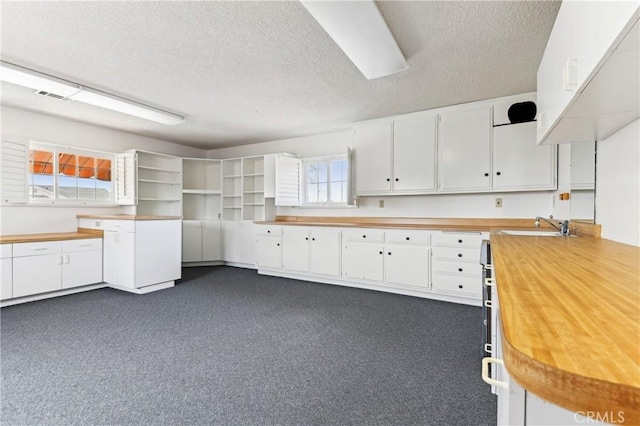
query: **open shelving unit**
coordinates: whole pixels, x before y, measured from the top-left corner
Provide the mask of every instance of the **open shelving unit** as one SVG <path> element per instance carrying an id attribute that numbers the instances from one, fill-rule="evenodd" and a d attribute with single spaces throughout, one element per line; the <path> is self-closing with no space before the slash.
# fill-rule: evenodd
<path id="1" fill-rule="evenodd" d="M 246 157 L 242 159 L 242 175 L 243 181 L 242 190 L 242 220 L 264 220 L 265 216 L 264 172 L 264 156 Z"/>
<path id="2" fill-rule="evenodd" d="M 182 212 L 182 158 L 144 151 L 136 150 L 137 162 L 137 198 L 136 215 L 158 215 L 181 216 Z"/>
<path id="3" fill-rule="evenodd" d="M 241 158 L 222 160 L 222 220 L 242 220 L 242 170 L 243 162 Z"/>
<path id="4" fill-rule="evenodd" d="M 189 158 L 183 159 L 183 183 L 182 187 L 183 207 L 183 220 L 219 220 L 221 217 L 221 160 L 216 160 Z"/>

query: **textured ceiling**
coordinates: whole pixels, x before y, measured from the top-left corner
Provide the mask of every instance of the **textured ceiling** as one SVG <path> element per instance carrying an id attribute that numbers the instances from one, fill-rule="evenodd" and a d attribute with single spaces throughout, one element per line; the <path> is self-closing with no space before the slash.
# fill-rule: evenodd
<path id="1" fill-rule="evenodd" d="M 351 122 L 536 90 L 536 72 L 560 3 L 547 1 L 449 2 L 378 2 L 378 6 L 407 59 L 409 71 L 368 81 L 298 2 L 1 2 L 1 59 L 186 116 L 186 122 L 177 126 L 165 126 L 84 104 L 65 102 L 33 95 L 30 90 L 2 82 L 2 104 L 208 149 L 293 137 L 345 128 Z"/>

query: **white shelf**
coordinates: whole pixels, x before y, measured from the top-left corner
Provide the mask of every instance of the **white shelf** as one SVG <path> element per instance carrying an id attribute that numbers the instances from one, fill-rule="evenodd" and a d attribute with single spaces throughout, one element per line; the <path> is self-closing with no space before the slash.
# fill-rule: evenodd
<path id="1" fill-rule="evenodd" d="M 240 178 L 243 176 L 241 175 L 226 175 L 228 176 L 223 176 L 224 179 L 229 179 Z"/>
<path id="2" fill-rule="evenodd" d="M 259 194 L 264 193 L 264 191 L 244 191 L 244 194 Z"/>
<path id="3" fill-rule="evenodd" d="M 179 202 L 182 200 L 180 199 L 172 199 L 158 198 L 154 198 L 140 197 L 139 196 L 138 201 L 152 201 L 171 202 Z"/>
<path id="4" fill-rule="evenodd" d="M 148 179 L 139 178 L 138 181 L 140 182 L 144 182 L 157 184 L 176 185 L 180 185 L 180 183 L 178 182 L 174 182 L 158 180 Z"/>
<path id="5" fill-rule="evenodd" d="M 248 174 L 248 173 L 243 175 L 246 177 L 255 177 L 264 176 L 264 173 L 256 173 Z"/>
<path id="6" fill-rule="evenodd" d="M 245 203 L 244 206 L 263 206 L 266 204 L 262 203 Z"/>
<path id="7" fill-rule="evenodd" d="M 243 207 L 239 206 L 223 206 L 223 209 L 240 209 Z"/>
<path id="8" fill-rule="evenodd" d="M 222 191 L 218 190 L 214 190 L 194 189 L 183 189 L 183 194 L 194 194 L 215 195 L 220 195 Z"/>
<path id="9" fill-rule="evenodd" d="M 225 194 L 224 196 L 223 194 L 223 197 L 228 198 L 239 198 L 243 196 L 239 195 L 229 195 Z"/>
<path id="10" fill-rule="evenodd" d="M 138 168 L 141 169 L 152 170 L 165 172 L 172 173 L 180 173 L 180 171 L 173 170 L 164 168 L 148 166 L 146 166 L 138 164 Z"/>

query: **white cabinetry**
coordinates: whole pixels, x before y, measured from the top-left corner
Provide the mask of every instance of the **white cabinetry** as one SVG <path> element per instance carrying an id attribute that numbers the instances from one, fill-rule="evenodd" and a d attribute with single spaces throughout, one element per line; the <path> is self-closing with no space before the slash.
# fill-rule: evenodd
<path id="1" fill-rule="evenodd" d="M 363 195 L 394 193 L 423 193 L 435 190 L 436 139 L 437 115 L 431 114 L 419 113 L 386 121 L 363 125 L 356 129 L 356 194 Z"/>
<path id="2" fill-rule="evenodd" d="M 477 299 L 482 298 L 482 269 L 479 263 L 482 240 L 488 238 L 488 234 L 477 232 L 462 233 L 438 232 L 433 234 L 433 260 L 432 291 Z"/>
<path id="3" fill-rule="evenodd" d="M 136 215 L 151 215 L 182 216 L 182 158 L 144 151 L 135 151 L 136 158 L 137 194 L 137 205 L 135 211 Z"/>
<path id="4" fill-rule="evenodd" d="M 271 269 L 280 270 L 282 267 L 282 227 L 264 226 L 258 226 L 255 247 L 256 266 L 260 269 Z"/>
<path id="5" fill-rule="evenodd" d="M 571 190 L 593 190 L 595 187 L 595 164 L 596 160 L 595 155 L 595 142 L 591 142 L 575 143 L 571 145 L 571 166 L 570 174 Z"/>
<path id="6" fill-rule="evenodd" d="M 537 146 L 536 141 L 536 123 L 531 122 L 498 126 L 493 128 L 493 190 L 531 190 L 556 189 L 556 147 L 548 146 Z"/>
<path id="7" fill-rule="evenodd" d="M 24 243 L 13 244 L 12 263 L 13 275 L 12 298 L 27 296 L 102 282 L 102 239 L 83 239 L 77 240 Z"/>
<path id="8" fill-rule="evenodd" d="M 439 136 L 439 160 L 438 164 L 439 176 L 439 190 L 449 192 L 463 192 L 487 190 L 491 189 L 491 114 L 492 110 L 490 106 L 483 106 L 474 108 L 444 112 L 440 115 Z"/>
<path id="9" fill-rule="evenodd" d="M 104 281 L 113 286 L 120 289 L 137 293 L 143 293 L 172 286 L 175 279 L 181 278 L 181 220 L 104 220 L 98 222 L 98 226 L 104 229 Z"/>
<path id="10" fill-rule="evenodd" d="M 340 251 L 341 231 L 336 228 L 285 226 L 283 230 L 282 246 L 283 266 L 284 271 L 295 273 L 308 273 L 336 277 L 340 276 Z"/>
<path id="11" fill-rule="evenodd" d="M 255 227 L 253 221 L 221 221 L 222 261 L 239 264 L 235 266 L 247 266 L 254 267 L 255 263 Z"/>
<path id="12" fill-rule="evenodd" d="M 2 244 L 0 247 L 0 262 L 1 273 L 0 300 L 9 299 L 13 297 L 13 283 L 12 260 L 12 244 Z"/>
<path id="13" fill-rule="evenodd" d="M 640 111 L 638 103 L 639 89 L 638 75 L 639 71 L 638 23 L 639 9 L 637 1 L 617 2 L 563 2 L 558 14 L 538 70 L 537 80 L 538 96 L 538 143 L 562 143 L 601 140 L 638 118 Z"/>
<path id="14" fill-rule="evenodd" d="M 221 161 L 217 160 L 190 158 L 183 160 L 183 211 L 182 262 L 217 261 L 221 260 L 221 227 L 220 223 L 221 211 Z"/>

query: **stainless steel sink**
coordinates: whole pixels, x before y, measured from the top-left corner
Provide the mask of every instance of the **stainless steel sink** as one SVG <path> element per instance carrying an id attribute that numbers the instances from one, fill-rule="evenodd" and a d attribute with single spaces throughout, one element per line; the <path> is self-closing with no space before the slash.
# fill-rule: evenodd
<path id="1" fill-rule="evenodd" d="M 519 236 L 526 236 L 547 237 L 561 237 L 560 233 L 554 230 L 547 231 L 539 230 L 501 230 L 500 232 L 501 234 Z M 575 237 L 575 235 L 568 235 L 571 237 Z"/>

